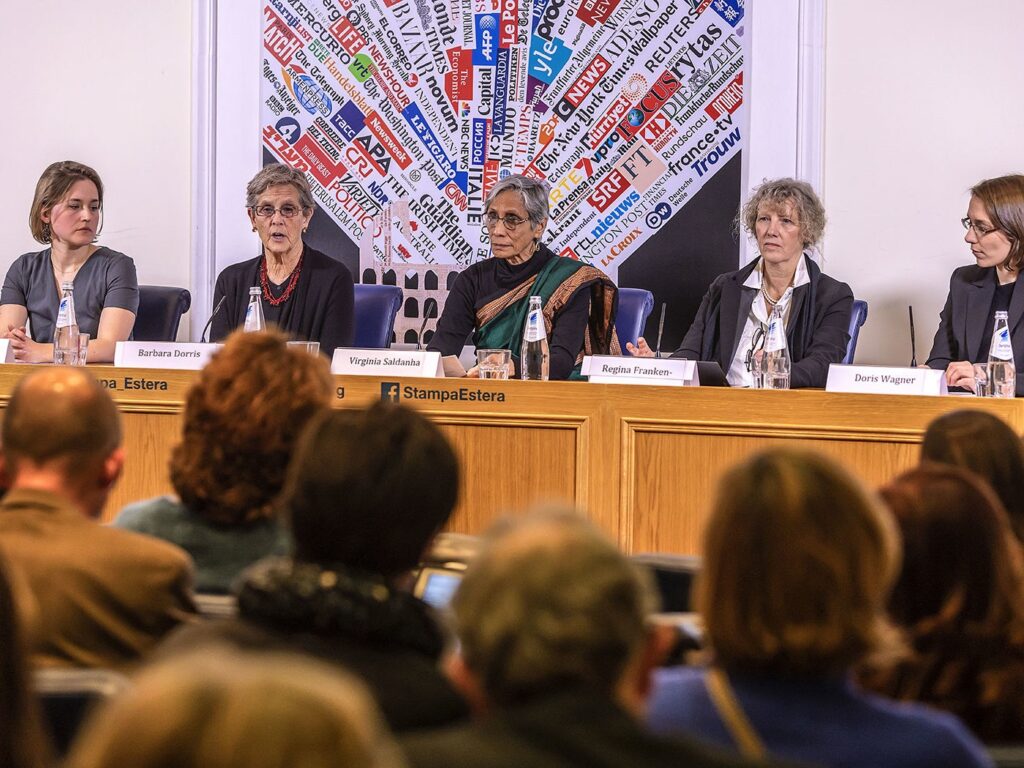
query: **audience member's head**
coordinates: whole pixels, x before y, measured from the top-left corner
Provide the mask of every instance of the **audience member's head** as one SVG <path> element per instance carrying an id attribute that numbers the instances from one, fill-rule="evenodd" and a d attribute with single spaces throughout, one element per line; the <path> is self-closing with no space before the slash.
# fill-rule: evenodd
<path id="1" fill-rule="evenodd" d="M 72 499 L 83 512 L 93 517 L 99 516 L 110 489 L 119 475 L 123 462 L 121 427 L 117 408 L 104 388 L 87 372 L 79 368 L 52 367 L 27 375 L 16 386 L 4 416 L 2 430 L 2 448 L 5 485 L 11 488 L 34 487 L 60 493 Z"/>
<path id="2" fill-rule="evenodd" d="M 182 441 L 173 451 L 170 466 L 171 482 L 186 508 L 220 525 L 241 524 L 272 516 L 294 445 L 310 417 L 330 404 L 332 386 L 327 361 L 304 350 L 288 347 L 286 337 L 278 332 L 238 333 L 231 335 L 222 348 L 202 371 L 186 400 Z"/>
<path id="3" fill-rule="evenodd" d="M 459 465 L 451 446 L 437 426 L 410 409 L 383 402 L 364 410 L 326 411 L 315 418 L 299 442 L 289 472 L 281 502 L 293 533 L 296 559 L 322 564 L 337 563 L 390 577 L 396 576 L 415 568 L 432 539 L 450 517 L 458 497 Z"/>
<path id="4" fill-rule="evenodd" d="M 881 489 L 881 496 L 895 516 L 903 537 L 903 566 L 890 600 L 890 612 L 896 623 L 909 628 L 931 628 L 961 630 L 969 626 L 994 636 L 1019 635 L 1024 629 L 1024 574 L 1019 546 L 1011 531 L 1004 510 L 993 492 L 973 474 L 954 466 L 927 464 L 903 474 Z"/>
<path id="5" fill-rule="evenodd" d="M 546 513 L 498 526 L 488 537 L 477 559 L 471 564 L 451 604 L 462 649 L 454 668 L 456 677 L 475 702 L 499 708 L 565 690 L 584 690 L 614 698 L 634 710 L 646 695 L 650 664 L 657 653 L 646 621 L 657 605 L 650 577 L 635 566 L 589 522 L 573 514 Z"/>
<path id="6" fill-rule="evenodd" d="M 67 765 L 71 768 L 212 768 L 280 768 L 287 765 L 308 768 L 398 768 L 404 764 L 390 736 L 386 734 L 377 708 L 361 683 L 333 667 L 286 655 L 232 656 L 221 650 L 185 655 L 143 672 L 130 690 L 96 712 L 73 747 Z"/>
<path id="7" fill-rule="evenodd" d="M 12 768 L 41 768 L 45 763 L 44 757 L 46 752 L 35 701 L 30 693 L 28 660 L 23 633 L 23 612 L 16 600 L 17 595 L 4 558 L 0 555 L 0 765 Z"/>
<path id="8" fill-rule="evenodd" d="M 958 410 L 939 417 L 928 426 L 923 440 L 921 455 L 922 460 L 962 467 L 973 472 L 989 483 L 1005 508 L 1018 539 L 1024 541 L 1024 444 L 1011 427 L 994 415 L 981 410 Z"/>
<path id="9" fill-rule="evenodd" d="M 885 617 L 886 600 L 898 569 L 899 547 L 895 526 L 881 504 L 837 464 L 822 456 L 803 451 L 775 449 L 755 454 L 723 475 L 705 535 L 703 569 L 697 581 L 697 602 L 717 664 L 727 668 L 798 677 L 819 677 L 839 674 L 873 652 L 887 650 L 894 635 Z"/>

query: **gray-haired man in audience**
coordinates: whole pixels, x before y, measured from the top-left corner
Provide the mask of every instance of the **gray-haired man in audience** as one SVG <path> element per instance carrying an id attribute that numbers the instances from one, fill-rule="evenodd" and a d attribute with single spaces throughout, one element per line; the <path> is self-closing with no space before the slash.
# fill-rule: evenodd
<path id="1" fill-rule="evenodd" d="M 496 529 L 466 576 L 452 602 L 461 653 L 451 664 L 451 675 L 474 705 L 480 717 L 471 725 L 408 737 L 404 744 L 414 768 L 460 766 L 464 768 L 576 766 L 617 768 L 621 766 L 722 766 L 742 763 L 714 755 L 686 741 L 657 738 L 644 730 L 639 720 L 648 691 L 651 667 L 659 660 L 664 643 L 646 621 L 656 605 L 649 580 L 588 522 L 573 515 L 548 513 Z"/>

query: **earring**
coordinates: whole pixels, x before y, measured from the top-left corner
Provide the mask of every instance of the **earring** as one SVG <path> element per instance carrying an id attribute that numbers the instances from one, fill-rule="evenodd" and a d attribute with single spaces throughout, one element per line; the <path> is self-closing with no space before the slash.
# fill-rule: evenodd
<path id="1" fill-rule="evenodd" d="M 43 241 L 49 243 L 51 240 L 51 229 L 48 223 L 44 222 L 42 226 L 42 237 Z"/>
<path id="2" fill-rule="evenodd" d="M 252 228 L 252 232 L 254 233 L 257 232 L 257 229 L 254 225 Z"/>

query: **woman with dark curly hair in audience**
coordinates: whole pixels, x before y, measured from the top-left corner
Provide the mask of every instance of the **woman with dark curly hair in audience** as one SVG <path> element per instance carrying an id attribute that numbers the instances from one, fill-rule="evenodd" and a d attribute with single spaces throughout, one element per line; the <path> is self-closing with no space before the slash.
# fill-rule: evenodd
<path id="1" fill-rule="evenodd" d="M 270 558 L 250 568 L 236 586 L 239 618 L 186 627 L 166 644 L 165 653 L 224 643 L 245 649 L 298 651 L 315 655 L 347 668 L 366 681 L 393 730 L 401 731 L 440 726 L 466 717 L 468 708 L 437 667 L 445 641 L 427 605 L 403 588 L 435 536 L 450 517 L 459 493 L 459 465 L 449 442 L 434 424 L 410 409 L 379 402 L 368 409 L 324 412 L 313 419 L 296 448 L 280 503 L 294 542 L 294 558 Z"/>
<path id="2" fill-rule="evenodd" d="M 303 427 L 313 415 L 330 404 L 333 387 L 327 362 L 320 357 L 288 346 L 282 333 L 234 333 L 200 374 L 186 401 L 182 442 L 173 449 L 169 474 L 178 497 L 164 496 L 124 507 L 114 525 L 159 537 L 186 549 L 196 563 L 196 591 L 208 593 L 226 593 L 235 577 L 247 566 L 268 555 L 287 553 L 287 534 L 275 518 L 274 502 L 282 487 L 289 458 Z"/>
<path id="3" fill-rule="evenodd" d="M 921 460 L 962 467 L 978 475 L 990 485 L 1005 508 L 1012 528 L 1018 540 L 1024 541 L 1024 443 L 1011 427 L 993 414 L 978 410 L 961 410 L 942 415 L 929 424 L 922 442 Z"/>
<path id="4" fill-rule="evenodd" d="M 773 449 L 755 455 L 724 474 L 704 537 L 704 567 L 697 583 L 697 601 L 712 654 L 711 667 L 665 670 L 656 681 L 649 720 L 655 731 L 684 733 L 758 757 L 770 756 L 815 765 L 849 768 L 969 768 L 990 764 L 981 746 L 955 717 L 917 705 L 898 703 L 863 693 L 851 683 L 851 670 L 870 656 L 884 656 L 901 650 L 898 635 L 885 615 L 886 601 L 899 568 L 899 539 L 892 518 L 877 499 L 833 461 L 811 452 Z"/>
<path id="5" fill-rule="evenodd" d="M 15 602 L 16 592 L 4 558 L 0 555 L 0 766 L 7 768 L 41 768 L 46 765 L 48 750 L 39 721 L 36 702 L 29 689 L 29 666 L 23 638 L 23 618 L 28 612 L 24 603 Z M 27 587 L 23 592 L 25 600 L 31 600 L 32 596 Z"/>
<path id="6" fill-rule="evenodd" d="M 932 464 L 912 470 L 881 489 L 881 495 L 894 514 L 903 535 L 903 568 L 890 599 L 890 615 L 907 631 L 913 654 L 895 665 L 872 665 L 860 675 L 866 686 L 896 698 L 923 702 L 956 714 L 986 743 L 1024 741 L 1024 570 L 1021 553 L 998 499 L 976 476 L 956 467 Z"/>

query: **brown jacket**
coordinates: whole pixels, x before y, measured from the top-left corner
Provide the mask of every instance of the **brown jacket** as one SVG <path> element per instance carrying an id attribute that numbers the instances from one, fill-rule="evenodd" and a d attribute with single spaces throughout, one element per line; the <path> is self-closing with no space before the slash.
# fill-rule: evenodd
<path id="1" fill-rule="evenodd" d="M 12 567 L 18 571 L 38 602 L 38 625 L 32 639 L 33 664 L 45 666 L 117 667 L 135 661 L 148 652 L 167 632 L 196 615 L 191 592 L 192 566 L 188 555 L 177 547 L 147 536 L 100 525 L 54 494 L 32 490 L 13 490 L 0 501 L 0 547 Z"/>

